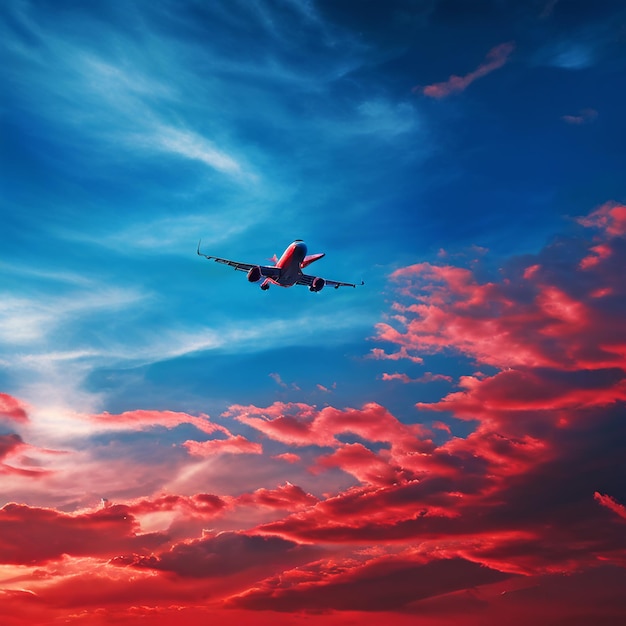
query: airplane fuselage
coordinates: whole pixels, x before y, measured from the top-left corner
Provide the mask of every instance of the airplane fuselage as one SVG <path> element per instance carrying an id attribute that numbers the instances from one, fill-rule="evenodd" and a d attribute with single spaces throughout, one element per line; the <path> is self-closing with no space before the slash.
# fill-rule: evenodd
<path id="1" fill-rule="evenodd" d="M 273 283 L 286 287 L 294 285 L 301 274 L 301 265 L 307 253 L 307 246 L 302 240 L 297 240 L 289 245 L 276 264 L 280 270 L 280 274 L 277 280 L 272 280 Z"/>

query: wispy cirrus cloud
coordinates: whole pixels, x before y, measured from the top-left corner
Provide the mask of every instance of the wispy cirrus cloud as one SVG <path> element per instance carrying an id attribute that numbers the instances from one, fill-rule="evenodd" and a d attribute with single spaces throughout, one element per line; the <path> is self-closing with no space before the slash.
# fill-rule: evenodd
<path id="1" fill-rule="evenodd" d="M 226 435 L 230 434 L 226 428 L 211 421 L 208 415 L 193 416 L 185 413 L 169 411 L 158 411 L 136 410 L 119 414 L 101 413 L 103 414 L 81 416 L 81 418 L 89 422 L 95 429 L 114 430 L 127 430 L 136 431 L 161 426 L 172 428 L 182 424 L 189 424 L 206 434 L 211 434 L 218 432 Z"/>
<path id="2" fill-rule="evenodd" d="M 23 35 L 21 45 L 10 46 L 10 51 L 22 68 L 22 74 L 9 72 L 10 80 L 15 84 L 34 113 L 48 117 L 55 127 L 72 129 L 66 140 L 79 142 L 77 135 L 91 137 L 89 152 L 99 152 L 100 158 L 106 159 L 113 146 L 118 159 L 126 151 L 138 151 L 149 155 L 167 155 L 201 163 L 212 170 L 249 183 L 256 178 L 251 169 L 235 156 L 233 146 L 217 147 L 222 138 L 208 138 L 204 129 L 194 128 L 181 119 L 173 120 L 167 111 L 173 104 L 181 102 L 186 80 L 180 76 L 168 81 L 145 59 L 142 52 L 123 30 L 117 34 L 118 41 L 105 35 L 99 46 L 92 46 L 75 38 L 62 38 L 26 4 L 12 7 L 13 23 Z M 24 83 L 26 75 L 38 78 L 40 89 L 55 106 L 45 111 Z M 90 32 L 95 26 L 91 21 L 74 14 L 71 21 L 78 27 Z M 46 67 L 50 59 L 54 59 L 57 67 L 54 80 L 50 80 Z M 18 39 L 13 29 L 5 28 L 5 41 L 14 42 Z M 167 64 L 162 48 L 152 46 L 155 53 Z M 124 43 L 125 54 L 119 55 L 120 38 Z M 83 145 L 76 148 L 83 153 L 87 148 Z M 128 17 L 132 21 L 136 15 L 131 11 Z M 145 34 L 139 25 L 140 39 Z"/>
<path id="3" fill-rule="evenodd" d="M 202 163 L 207 166 L 223 173 L 235 176 L 240 176 L 244 174 L 242 165 L 226 152 L 217 148 L 214 143 L 196 132 L 175 127 L 158 122 L 140 134 L 127 136 L 128 145 L 134 148 L 166 153 Z M 247 174 L 250 180 L 254 179 L 253 175 Z"/>
<path id="4" fill-rule="evenodd" d="M 104 285 L 91 280 L 89 285 L 60 296 L 52 295 L 44 297 L 38 296 L 27 297 L 4 294 L 0 308 L 0 336 L 6 344 L 30 345 L 48 340 L 55 329 L 87 315 L 94 315 L 107 311 L 117 311 L 131 306 L 145 300 L 148 295 L 138 290 Z"/>
<path id="5" fill-rule="evenodd" d="M 452 75 L 448 80 L 423 87 L 414 87 L 413 91 L 422 93 L 431 98 L 440 99 L 465 90 L 468 86 L 478 79 L 483 77 L 505 65 L 514 49 L 514 44 L 510 42 L 499 45 L 491 49 L 486 56 L 485 61 L 479 65 L 476 69 L 463 76 Z"/>

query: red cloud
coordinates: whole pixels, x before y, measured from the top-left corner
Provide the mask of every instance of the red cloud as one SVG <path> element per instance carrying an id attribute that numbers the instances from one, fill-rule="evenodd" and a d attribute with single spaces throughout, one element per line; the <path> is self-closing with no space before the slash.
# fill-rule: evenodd
<path id="1" fill-rule="evenodd" d="M 145 430 L 157 426 L 162 426 L 170 429 L 182 424 L 191 424 L 199 430 L 208 434 L 219 432 L 230 435 L 229 431 L 223 427 L 210 421 L 209 416 L 203 415 L 196 417 L 185 413 L 170 411 L 135 410 L 117 414 L 103 413 L 89 416 L 90 420 L 109 429 L 130 430 Z"/>
<path id="2" fill-rule="evenodd" d="M 359 443 L 345 444 L 332 454 L 320 457 L 317 462 L 317 466 L 321 468 L 328 468 L 335 467 L 353 475 L 362 483 L 384 486 L 392 485 L 400 480 L 401 468 L 392 466 L 378 455 Z"/>
<path id="3" fill-rule="evenodd" d="M 222 511 L 228 504 L 220 497 L 210 494 L 197 494 L 193 496 L 185 496 L 170 494 L 164 494 L 151 499 L 144 498 L 130 503 L 127 506 L 128 510 L 134 515 L 165 511 L 171 511 L 178 509 L 188 512 L 212 515 Z"/>
<path id="4" fill-rule="evenodd" d="M 571 429 L 546 430 L 546 443 L 528 438 L 511 439 L 483 429 L 466 439 L 453 439 L 426 457 L 423 476 L 418 480 L 406 480 L 394 485 L 356 488 L 320 502 L 313 507 L 262 526 L 263 532 L 277 533 L 292 540 L 311 542 L 390 545 L 419 540 L 420 549 L 428 559 L 458 556 L 504 571 L 532 574 L 559 571 L 570 571 L 594 565 L 599 560 L 621 564 L 626 544 L 621 521 L 611 526 L 590 501 L 589 484 L 598 480 L 609 481 L 619 490 L 623 476 L 612 478 L 614 468 L 620 468 L 621 444 L 609 442 L 626 434 L 620 410 L 586 421 Z"/>
<path id="5" fill-rule="evenodd" d="M 217 439 L 201 442 L 190 440 L 186 441 L 182 444 L 193 456 L 211 456 L 224 453 L 235 454 L 262 454 L 262 448 L 261 444 L 251 441 L 240 435 L 236 435 L 223 440 Z"/>
<path id="6" fill-rule="evenodd" d="M 170 485 L 187 484 L 187 494 L 219 484 L 221 496 L 197 492 L 195 496 L 177 492 L 139 498 L 97 511 L 71 513 L 12 504 L 0 510 L 0 562 L 17 571 L 9 581 L 3 580 L 2 613 L 9 612 L 15 625 L 71 620 L 87 623 L 224 622 L 225 605 L 237 623 L 293 622 L 293 612 L 315 611 L 315 623 L 513 624 L 619 622 L 626 609 L 621 599 L 626 569 L 623 441 L 626 439 L 625 208 L 611 202 L 578 221 L 582 236 L 559 239 L 538 254 L 503 262 L 500 275 L 480 280 L 474 269 L 418 264 L 394 272 L 398 297 L 388 322 L 377 327 L 396 352 L 378 358 L 421 360 L 421 356 L 445 351 L 465 355 L 488 373 L 460 376 L 457 387 L 435 403 L 415 397 L 393 413 L 365 397 L 361 409 L 276 402 L 266 407 L 234 405 L 224 415 L 252 430 L 246 436 L 180 412 L 133 412 L 95 417 L 100 429 L 172 427 L 185 422 L 223 438 L 204 442 L 185 442 L 187 449 L 208 456 L 219 452 L 256 452 L 256 456 L 221 456 L 216 463 L 183 455 Z M 464 421 L 451 429 L 436 421 L 432 427 L 449 432 L 443 443 L 415 422 L 436 412 Z M 17 435 L 0 437 L 0 458 L 23 457 L 25 448 Z M 203 487 L 192 488 L 181 477 L 197 471 Z M 405 373 L 387 374 L 387 378 L 412 381 Z M 224 476 L 243 476 L 235 488 Z M 209 524 L 224 532 L 202 531 Z"/>
<path id="7" fill-rule="evenodd" d="M 8 418 L 20 422 L 24 422 L 28 421 L 27 406 L 19 400 L 5 393 L 0 393 L 0 418 Z"/>
<path id="8" fill-rule="evenodd" d="M 377 453 L 368 444 L 346 444 L 318 460 L 317 467 L 342 467 L 364 484 L 283 519 L 265 524 L 260 529 L 299 541 L 344 543 L 421 541 L 423 546 L 432 541 L 437 555 L 452 554 L 504 571 L 530 573 L 573 570 L 592 565 L 598 558 L 622 564 L 626 549 L 621 528 L 605 526 L 599 535 L 596 525 L 606 523 L 589 504 L 591 479 L 611 480 L 612 469 L 620 466 L 619 440 L 624 430 L 622 414 L 626 402 L 625 329 L 619 306 L 626 294 L 621 273 L 625 251 L 616 223 L 621 213 L 610 208 L 592 214 L 589 226 L 600 220 L 601 239 L 582 247 L 580 240 L 560 240 L 533 259 L 511 262 L 500 281 L 481 283 L 469 269 L 419 264 L 393 273 L 405 301 L 395 305 L 403 332 L 385 324 L 379 327 L 379 337 L 409 350 L 432 352 L 448 349 L 463 352 L 480 363 L 500 367 L 500 373 L 461 377 L 459 390 L 434 403 L 418 403 L 419 409 L 450 412 L 456 417 L 477 422 L 476 430 L 464 438 L 451 437 L 444 444 L 414 452 L 394 445 Z M 610 249 L 589 267 L 581 267 L 581 259 L 600 244 Z M 621 505 L 604 497 L 598 501 L 618 512 Z M 598 296 L 598 287 L 609 290 L 610 296 Z M 570 514 L 576 516 L 576 523 L 567 522 Z M 441 548 L 450 539 L 454 548 Z"/>
<path id="9" fill-rule="evenodd" d="M 30 593 L 15 591 L 9 594 L 1 593 L 3 624 L 25 626 L 33 626 L 37 624 L 51 624 L 55 622 L 103 626 L 110 623 L 134 625 L 140 620 L 146 623 L 166 625 L 179 622 L 182 615 L 191 617 L 185 623 L 199 626 L 206 623 L 212 612 L 206 608 L 208 593 L 206 585 L 199 581 L 176 581 L 136 569 L 127 570 L 104 563 L 94 563 L 92 559 L 83 564 L 66 559 L 56 570 L 40 570 L 44 578 L 34 585 L 36 591 Z M 63 572 L 63 566 L 67 566 L 68 572 Z"/>
<path id="10" fill-rule="evenodd" d="M 276 455 L 272 458 L 283 460 L 289 463 L 293 464 L 298 462 L 302 459 L 299 455 L 292 453 L 288 452 L 290 453 L 284 453 L 277 455 Z"/>
<path id="11" fill-rule="evenodd" d="M 77 556 L 90 555 L 113 556 L 121 551 L 151 549 L 164 542 L 166 538 L 158 533 L 140 534 L 137 523 L 127 507 L 121 505 L 113 506 L 95 512 L 78 514 L 66 514 L 50 509 L 45 509 L 10 503 L 0 509 L 0 563 L 32 565 L 61 558 L 65 554 Z"/>
<path id="12" fill-rule="evenodd" d="M 309 506 L 318 502 L 318 499 L 310 493 L 307 493 L 301 488 L 288 482 L 276 489 L 270 490 L 263 488 L 257 490 L 250 494 L 246 494 L 239 496 L 236 500 L 237 504 L 242 504 L 248 506 L 262 506 L 275 509 L 279 509 L 292 510 L 304 506 Z"/>
<path id="13" fill-rule="evenodd" d="M 599 228 L 610 237 L 617 237 L 626 235 L 626 206 L 613 202 L 607 202 L 589 215 L 578 220 L 583 226 Z"/>
<path id="14" fill-rule="evenodd" d="M 430 447 L 430 441 L 422 438 L 425 432 L 419 425 L 404 425 L 383 407 L 375 403 L 368 403 L 360 409 L 349 408 L 342 410 L 329 406 L 319 410 L 313 406 L 300 403 L 286 403 L 277 402 L 266 408 L 234 405 L 225 414 L 261 432 L 271 439 L 290 445 L 303 446 L 339 447 L 341 443 L 337 436 L 343 434 L 352 434 L 372 442 L 386 442 L 397 448 L 415 451 L 423 450 Z"/>
<path id="15" fill-rule="evenodd" d="M 491 49 L 488 53 L 484 62 L 475 70 L 463 76 L 459 76 L 453 75 L 446 81 L 430 85 L 423 88 L 414 88 L 414 91 L 421 89 L 422 93 L 429 97 L 438 99 L 446 97 L 454 93 L 464 91 L 471 83 L 480 78 L 503 66 L 507 61 L 514 48 L 514 44 L 509 42 L 501 44 Z"/>
<path id="16" fill-rule="evenodd" d="M 480 282 L 470 269 L 420 263 L 394 272 L 390 277 L 400 285 L 400 292 L 410 303 L 396 303 L 395 308 L 403 314 L 403 320 L 394 325 L 379 323 L 377 339 L 401 346 L 403 350 L 425 354 L 451 349 L 465 354 L 479 362 L 500 368 L 541 367 L 573 370 L 623 368 L 626 352 L 626 326 L 616 308 L 626 294 L 621 268 L 626 264 L 626 251 L 621 239 L 626 228 L 626 206 L 605 205 L 580 222 L 584 225 L 603 229 L 592 245 L 583 250 L 579 242 L 558 242 L 547 248 L 535 259 L 509 264 L 498 281 Z"/>
<path id="17" fill-rule="evenodd" d="M 441 411 L 452 411 L 457 418 L 470 419 L 496 420 L 515 419 L 515 414 L 534 412 L 544 412 L 540 419 L 552 422 L 559 418 L 558 411 L 604 406 L 626 400 L 626 379 L 619 367 L 580 373 L 545 369 L 530 369 L 507 370 L 487 378 L 462 377 L 461 385 L 467 390 L 451 393 L 436 403 L 417 403 L 417 407 L 424 410 Z M 528 427 L 527 420 L 523 426 Z"/>
<path id="18" fill-rule="evenodd" d="M 594 497 L 600 504 L 606 507 L 616 513 L 620 517 L 626 520 L 626 507 L 618 502 L 614 499 L 607 495 L 605 495 L 595 492 Z"/>
<path id="19" fill-rule="evenodd" d="M 432 426 L 434 429 L 441 430 L 448 433 L 449 434 L 451 434 L 451 431 L 450 426 L 440 421 L 436 421 L 434 422 L 433 422 Z"/>

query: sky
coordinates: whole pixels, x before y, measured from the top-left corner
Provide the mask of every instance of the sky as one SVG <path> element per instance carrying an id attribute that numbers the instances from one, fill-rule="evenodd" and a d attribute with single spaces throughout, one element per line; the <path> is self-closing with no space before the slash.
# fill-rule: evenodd
<path id="1" fill-rule="evenodd" d="M 626 282 L 626 162 L 625 137 L 626 8 L 622 2 L 558 0 L 263 0 L 149 1 L 4 0 L 0 15 L 0 615 L 7 626 L 208 623 L 341 626 L 389 623 L 426 626 L 618 625 L 626 618 Z M 306 269 L 318 277 L 366 285 L 311 293 L 305 287 L 258 289 L 245 275 L 196 255 L 200 238 L 203 253 L 263 265 L 298 238 L 326 256 Z"/>

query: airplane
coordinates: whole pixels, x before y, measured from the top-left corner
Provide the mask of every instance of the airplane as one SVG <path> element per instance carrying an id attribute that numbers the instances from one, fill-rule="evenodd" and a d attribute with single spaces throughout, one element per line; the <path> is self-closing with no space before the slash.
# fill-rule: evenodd
<path id="1" fill-rule="evenodd" d="M 254 283 L 259 281 L 263 278 L 260 288 L 265 291 L 273 284 L 288 288 L 295 284 L 308 286 L 311 292 L 319 292 L 327 285 L 332 286 L 336 289 L 343 286 L 356 287 L 356 284 L 331 280 L 304 274 L 301 270 L 326 255 L 323 253 L 307 255 L 307 247 L 303 240 L 297 239 L 289 245 L 279 259 L 274 255 L 271 260 L 276 264 L 272 266 L 258 265 L 238 262 L 201 253 L 200 250 L 201 240 L 198 245 L 197 254 L 215 262 L 231 266 L 236 270 L 247 272 L 248 281 Z M 364 284 L 363 280 L 360 284 Z"/>

